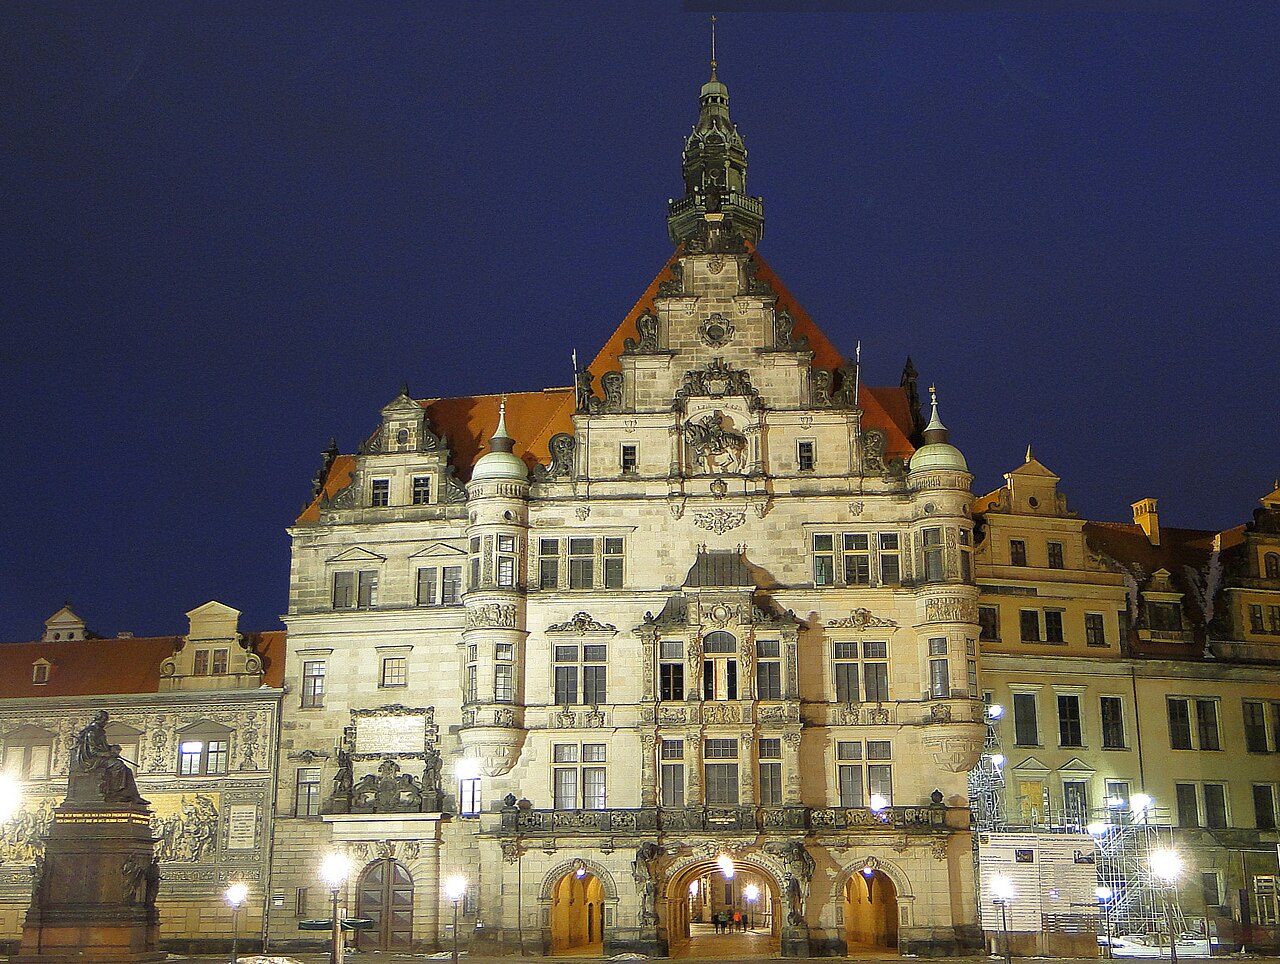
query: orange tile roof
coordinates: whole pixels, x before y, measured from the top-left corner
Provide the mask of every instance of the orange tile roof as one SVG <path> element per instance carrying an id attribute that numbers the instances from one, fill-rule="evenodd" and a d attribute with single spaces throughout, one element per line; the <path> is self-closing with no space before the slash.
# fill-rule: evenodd
<path id="1" fill-rule="evenodd" d="M 556 433 L 572 433 L 577 396 L 573 387 L 507 394 L 507 426 L 516 443 L 515 451 L 529 466 L 549 460 L 549 441 Z M 497 422 L 500 394 L 422 400 L 434 433 L 447 437 L 457 478 L 467 482 L 476 459 L 487 450 L 487 442 Z M 887 457 L 907 458 L 915 449 L 908 440 L 913 428 L 906 394 L 900 387 L 863 387 L 859 391 L 864 427 L 885 430 Z M 789 311 L 795 320 L 793 334 L 807 338 L 816 368 L 837 369 L 847 361 L 754 248 L 748 245 L 752 258 L 757 264 L 757 278 L 769 284 L 777 295 L 779 306 Z M 636 320 L 654 303 L 660 283 L 669 279 L 683 248 L 676 248 L 587 367 L 597 388 L 604 373 L 618 369 L 627 337 L 637 337 Z M 321 500 L 331 498 L 348 484 L 355 467 L 355 456 L 339 456 L 333 462 L 319 494 L 296 520 L 300 525 L 319 522 Z"/>
<path id="2" fill-rule="evenodd" d="M 181 636 L 96 639 L 67 641 L 0 644 L 0 698 L 56 697 L 141 694 L 159 692 L 160 663 L 173 653 L 182 640 Z M 265 685 L 279 688 L 283 680 L 286 632 L 282 631 L 244 634 L 246 639 L 263 660 Z M 51 663 L 48 683 L 33 684 L 31 666 L 39 658 Z"/>

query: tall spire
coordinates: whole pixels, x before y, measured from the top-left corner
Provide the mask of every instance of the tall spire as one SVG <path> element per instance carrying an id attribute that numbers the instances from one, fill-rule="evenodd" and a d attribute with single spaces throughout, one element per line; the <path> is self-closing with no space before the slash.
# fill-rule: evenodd
<path id="1" fill-rule="evenodd" d="M 746 195 L 747 154 L 743 140 L 730 118 L 728 89 L 718 78 L 715 28 L 716 18 L 712 17 L 711 58 L 711 75 L 700 91 L 698 120 L 687 140 L 682 157 L 682 167 L 685 190 L 683 198 L 669 202 L 668 218 L 669 234 L 674 242 L 680 243 L 703 234 L 709 214 L 715 220 L 728 222 L 733 232 L 754 243 L 759 241 L 763 232 L 763 204 L 760 198 Z"/>
<path id="2" fill-rule="evenodd" d="M 926 444 L 941 443 L 947 442 L 949 438 L 949 433 L 939 418 L 936 385 L 930 385 L 929 389 L 932 409 L 931 418 L 924 431 L 924 437 Z"/>
<path id="3" fill-rule="evenodd" d="M 490 450 L 494 452 L 511 453 L 514 447 L 514 439 L 509 435 L 505 421 L 505 414 L 506 396 L 503 395 L 500 402 L 499 417 L 497 426 L 493 435 L 490 440 Z"/>

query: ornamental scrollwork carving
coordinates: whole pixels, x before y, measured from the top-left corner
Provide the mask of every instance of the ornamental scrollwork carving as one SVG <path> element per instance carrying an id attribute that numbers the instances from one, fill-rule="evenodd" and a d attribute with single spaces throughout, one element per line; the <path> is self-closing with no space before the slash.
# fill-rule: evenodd
<path id="1" fill-rule="evenodd" d="M 659 336 L 659 321 L 649 310 L 645 310 L 636 320 L 638 340 L 628 338 L 624 342 L 624 353 L 633 354 L 641 354 L 654 353 L 660 351 Z"/>
<path id="2" fill-rule="evenodd" d="M 975 601 L 961 597 L 939 597 L 926 600 L 926 622 L 977 622 L 977 606 Z"/>
<path id="3" fill-rule="evenodd" d="M 762 407 L 757 389 L 752 385 L 749 372 L 742 369 L 735 369 L 720 357 L 715 357 L 702 369 L 697 369 L 686 372 L 683 382 L 673 401 L 673 410 L 683 410 L 686 399 L 694 397 L 707 397 L 718 398 L 730 396 L 750 398 L 750 408 L 754 411 Z"/>
<path id="4" fill-rule="evenodd" d="M 615 413 L 623 411 L 623 394 L 624 378 L 621 372 L 611 371 L 605 373 L 601 379 L 601 387 L 604 394 L 603 411 L 611 413 Z"/>
<path id="5" fill-rule="evenodd" d="M 886 435 L 884 431 L 879 429 L 870 429 L 863 432 L 863 463 L 865 470 L 882 472 L 886 470 L 884 455 L 886 443 Z"/>
<path id="6" fill-rule="evenodd" d="M 550 440 L 549 445 L 550 461 L 548 465 L 535 465 L 533 472 L 535 481 L 549 481 L 559 478 L 571 477 L 573 472 L 573 460 L 576 443 L 574 436 L 566 433 L 556 433 Z"/>
<path id="7" fill-rule="evenodd" d="M 576 726 L 577 722 L 577 715 L 573 710 L 566 706 L 561 708 L 552 718 L 552 726 L 560 728 L 572 728 Z"/>
<path id="8" fill-rule="evenodd" d="M 440 481 L 442 500 L 446 505 L 453 505 L 465 503 L 467 497 L 466 488 L 453 474 L 453 467 L 446 465 L 441 475 Z"/>
<path id="9" fill-rule="evenodd" d="M 591 632 L 617 634 L 617 629 L 615 625 L 598 622 L 589 612 L 578 612 L 568 620 L 548 626 L 545 632 L 550 633 L 572 633 L 583 634 Z"/>
<path id="10" fill-rule="evenodd" d="M 731 341 L 736 331 L 735 326 L 721 312 L 714 312 L 698 326 L 698 334 L 701 341 L 709 347 L 716 348 L 724 346 Z"/>
<path id="11" fill-rule="evenodd" d="M 693 518 L 694 524 L 701 528 L 709 530 L 719 535 L 745 524 L 745 513 L 730 511 L 718 507 L 710 510 L 695 512 Z"/>
<path id="12" fill-rule="evenodd" d="M 827 624 L 828 628 L 850 628 L 859 630 L 873 628 L 897 628 L 898 624 L 892 619 L 875 615 L 865 608 L 856 608 L 851 610 L 849 616 L 831 620 Z"/>
<path id="13" fill-rule="evenodd" d="M 671 278 L 658 284 L 658 297 L 678 297 L 683 295 L 683 265 L 677 261 L 670 266 Z"/>
<path id="14" fill-rule="evenodd" d="M 781 351 L 804 351 L 808 349 L 808 339 L 804 336 L 795 336 L 793 333 L 795 321 L 793 316 L 785 309 L 775 311 L 773 320 L 774 336 L 774 349 Z"/>

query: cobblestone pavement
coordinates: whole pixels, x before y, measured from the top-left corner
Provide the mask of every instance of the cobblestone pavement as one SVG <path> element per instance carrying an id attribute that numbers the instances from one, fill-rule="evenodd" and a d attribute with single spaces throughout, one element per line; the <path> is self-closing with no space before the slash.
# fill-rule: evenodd
<path id="1" fill-rule="evenodd" d="M 919 961 L 923 964 L 994 964 L 1003 960 L 999 957 L 921 958 L 910 957 L 869 955 L 849 958 L 828 958 L 833 962 L 855 961 L 859 964 L 902 964 L 903 960 Z M 471 958 L 464 954 L 460 958 L 461 964 L 572 964 L 609 964 L 610 958 L 580 956 L 519 958 L 515 957 Z M 450 954 L 398 954 L 370 952 L 346 955 L 346 964 L 422 964 L 427 961 L 450 962 Z M 730 964 L 758 964 L 769 961 L 795 963 L 792 958 L 754 956 L 745 958 L 710 956 L 658 960 L 714 960 Z M 169 964 L 229 964 L 229 955 L 169 956 Z M 1071 958 L 1020 958 L 1015 958 L 1015 964 L 1030 964 L 1050 960 L 1058 964 L 1102 964 L 1102 958 L 1079 959 Z M 1280 964 L 1280 958 L 1245 955 L 1231 955 L 1211 959 L 1218 961 L 1247 962 L 1251 964 Z M 328 954 L 287 955 L 289 960 L 304 964 L 329 964 Z M 1129 964 L 1155 964 L 1168 958 L 1124 959 Z M 1206 958 L 1190 958 L 1180 955 L 1178 960 L 1187 962 L 1211 960 Z M 242 955 L 240 964 L 249 964 L 253 956 Z M 618 964 L 641 959 L 625 957 L 618 959 Z M 813 959 L 813 964 L 822 964 L 823 959 Z"/>

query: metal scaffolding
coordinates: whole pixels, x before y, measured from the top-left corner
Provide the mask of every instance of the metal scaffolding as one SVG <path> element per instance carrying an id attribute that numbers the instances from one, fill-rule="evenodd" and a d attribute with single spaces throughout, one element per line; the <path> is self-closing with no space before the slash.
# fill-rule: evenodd
<path id="1" fill-rule="evenodd" d="M 986 831 L 999 831 L 1005 827 L 1005 779 L 1003 770 L 1005 761 L 999 733 L 999 724 L 1004 714 L 1003 710 L 997 703 L 987 707 L 985 717 L 987 725 L 982 754 L 977 765 L 968 774 L 968 789 L 974 829 Z"/>
<path id="2" fill-rule="evenodd" d="M 1096 821 L 1088 827 L 1098 844 L 1097 865 L 1101 922 L 1108 936 L 1134 936 L 1164 944 L 1168 942 L 1170 925 L 1178 937 L 1187 932 L 1186 921 L 1178 902 L 1176 885 L 1161 881 L 1152 871 L 1151 856 L 1154 852 L 1173 849 L 1173 836 L 1168 812 L 1143 804 L 1141 796 L 1136 794 L 1134 801 L 1109 801 L 1109 806 L 1095 811 Z"/>

